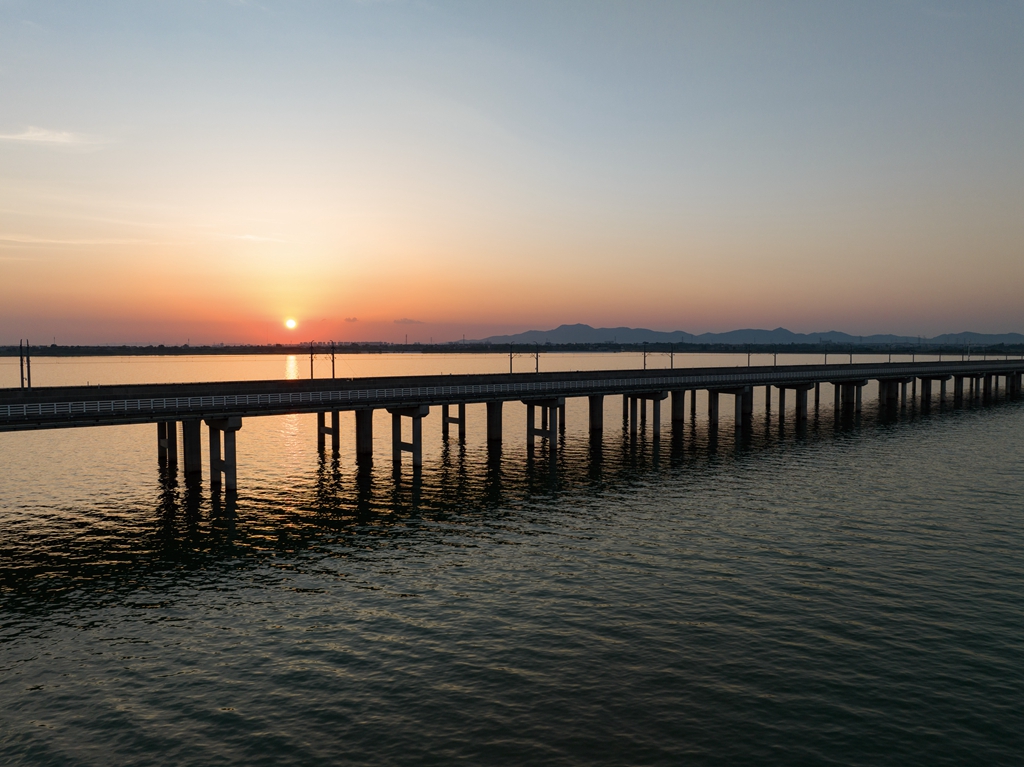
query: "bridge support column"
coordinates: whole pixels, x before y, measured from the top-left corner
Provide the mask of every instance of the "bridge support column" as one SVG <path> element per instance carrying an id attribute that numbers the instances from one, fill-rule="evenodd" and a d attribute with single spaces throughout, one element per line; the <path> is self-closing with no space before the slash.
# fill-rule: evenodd
<path id="1" fill-rule="evenodd" d="M 372 465 L 373 455 L 373 409 L 360 409 L 355 411 L 356 460 L 358 465 L 368 467 Z"/>
<path id="2" fill-rule="evenodd" d="M 784 422 L 786 417 L 786 389 L 783 387 L 779 387 L 779 402 L 778 406 L 779 410 L 779 420 L 780 424 Z"/>
<path id="3" fill-rule="evenodd" d="M 855 386 L 855 413 L 862 413 L 862 393 L 863 385 L 859 384 Z"/>
<path id="4" fill-rule="evenodd" d="M 833 382 L 834 400 L 834 411 L 836 416 L 840 415 L 842 404 L 841 394 L 842 392 L 842 384 Z"/>
<path id="5" fill-rule="evenodd" d="M 697 389 L 692 389 L 690 393 L 690 409 L 691 423 L 696 423 L 697 401 Z"/>
<path id="6" fill-rule="evenodd" d="M 566 426 L 566 406 L 564 402 L 559 406 L 558 411 L 558 422 L 559 432 L 564 434 Z"/>
<path id="7" fill-rule="evenodd" d="M 392 415 L 392 449 L 393 473 L 398 476 L 401 472 L 402 462 L 401 455 L 403 451 L 411 453 L 414 472 L 419 470 L 422 466 L 422 419 L 429 414 L 429 406 L 424 405 L 405 408 L 389 408 L 388 412 Z M 412 422 L 412 442 L 402 442 L 402 417 L 409 417 Z"/>
<path id="8" fill-rule="evenodd" d="M 719 392 L 714 390 L 708 390 L 708 409 L 709 429 L 715 432 L 718 428 L 719 416 Z"/>
<path id="9" fill-rule="evenodd" d="M 771 413 L 772 387 L 770 384 L 765 386 L 766 411 L 767 415 Z"/>
<path id="10" fill-rule="evenodd" d="M 449 437 L 449 424 L 458 424 L 458 436 L 459 444 L 464 444 L 466 437 L 466 407 L 465 403 L 459 403 L 457 406 L 458 417 L 454 417 L 450 415 L 449 404 L 442 405 L 442 436 L 446 441 Z"/>
<path id="11" fill-rule="evenodd" d="M 940 379 L 940 384 L 939 397 L 940 405 L 944 405 L 946 400 L 947 394 L 947 378 Z"/>
<path id="12" fill-rule="evenodd" d="M 331 438 L 332 451 L 336 454 L 339 450 L 340 418 L 339 411 L 331 411 L 331 426 L 326 426 L 326 412 L 321 411 L 317 413 L 317 442 L 318 452 L 323 453 L 325 450 L 325 436 L 330 434 Z"/>
<path id="13" fill-rule="evenodd" d="M 628 394 L 624 394 L 623 399 L 622 416 L 624 424 L 628 424 L 629 418 L 629 399 L 630 399 Z"/>
<path id="14" fill-rule="evenodd" d="M 527 407 L 527 441 L 528 453 L 531 458 L 534 454 L 535 448 L 535 437 L 548 440 L 550 458 L 554 460 L 556 455 L 558 434 L 558 417 L 560 406 L 564 406 L 565 402 L 564 398 L 555 398 L 542 400 L 523 400 Z M 535 410 L 538 406 L 548 417 L 548 423 L 540 429 L 536 428 Z"/>
<path id="15" fill-rule="evenodd" d="M 165 421 L 157 423 L 158 431 L 158 457 L 161 463 L 165 463 L 170 467 L 176 467 L 178 458 L 177 439 L 177 421 Z"/>
<path id="16" fill-rule="evenodd" d="M 182 432 L 184 467 L 184 471 L 186 479 L 202 480 L 201 451 L 201 423 L 199 419 L 182 420 Z"/>
<path id="17" fill-rule="evenodd" d="M 673 391 L 671 394 L 671 420 L 673 424 L 685 422 L 685 402 L 686 390 L 682 391 Z"/>
<path id="18" fill-rule="evenodd" d="M 953 390 L 953 404 L 957 407 L 961 406 L 963 401 L 963 386 L 964 378 L 961 376 L 955 376 L 953 380 L 954 381 Z"/>
<path id="19" fill-rule="evenodd" d="M 797 424 L 804 424 L 808 419 L 808 389 L 802 387 L 795 390 L 795 412 Z"/>
<path id="20" fill-rule="evenodd" d="M 814 385 L 814 407 L 816 414 L 819 410 L 820 406 L 820 382 L 816 382 Z"/>
<path id="21" fill-rule="evenodd" d="M 984 376 L 983 389 L 983 401 L 988 404 L 992 399 L 992 377 L 989 373 Z"/>
<path id="22" fill-rule="evenodd" d="M 242 426 L 242 419 L 237 416 L 228 418 L 210 419 L 206 420 L 209 431 L 210 488 L 217 488 L 221 486 L 222 476 L 225 489 L 230 492 L 237 491 L 236 433 Z M 223 436 L 223 452 L 222 449 L 222 434 Z"/>
<path id="23" fill-rule="evenodd" d="M 737 430 L 744 428 L 744 393 L 742 389 L 733 391 L 734 397 L 734 425 Z"/>
<path id="24" fill-rule="evenodd" d="M 932 379 L 928 378 L 921 378 L 921 406 L 922 410 L 929 410 L 931 405 L 932 393 Z"/>
<path id="25" fill-rule="evenodd" d="M 637 397 L 633 396 L 630 399 L 629 419 L 630 437 L 632 440 L 636 440 L 638 433 L 638 401 Z"/>
<path id="26" fill-rule="evenodd" d="M 593 395 L 588 398 L 589 402 L 589 429 L 592 436 L 603 434 L 603 420 L 604 410 L 603 395 Z"/>
<path id="27" fill-rule="evenodd" d="M 502 441 L 502 413 L 503 401 L 486 402 L 487 424 L 487 441 L 489 445 L 496 445 L 500 446 Z"/>
<path id="28" fill-rule="evenodd" d="M 916 404 L 917 400 L 917 378 L 916 376 L 911 379 L 911 405 Z"/>
<path id="29" fill-rule="evenodd" d="M 901 382 L 901 386 L 900 405 L 901 409 L 905 409 L 907 406 L 907 398 L 908 382 L 906 381 Z"/>
<path id="30" fill-rule="evenodd" d="M 654 440 L 660 440 L 661 422 L 661 398 L 655 397 L 652 401 L 652 415 L 653 437 Z"/>

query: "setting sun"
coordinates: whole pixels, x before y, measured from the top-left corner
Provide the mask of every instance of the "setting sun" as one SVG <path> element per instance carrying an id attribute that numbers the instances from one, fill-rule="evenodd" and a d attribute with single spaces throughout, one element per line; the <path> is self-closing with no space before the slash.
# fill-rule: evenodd
<path id="1" fill-rule="evenodd" d="M 296 320 L 290 318 L 284 321 L 285 326 L 289 329 L 294 329 L 298 326 Z"/>

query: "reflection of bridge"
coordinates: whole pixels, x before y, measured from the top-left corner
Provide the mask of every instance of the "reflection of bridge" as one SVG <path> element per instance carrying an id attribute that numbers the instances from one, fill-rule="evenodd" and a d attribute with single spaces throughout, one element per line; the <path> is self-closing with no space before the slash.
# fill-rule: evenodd
<path id="1" fill-rule="evenodd" d="M 532 453 L 536 437 L 547 440 L 553 457 L 560 421 L 564 428 L 565 398 L 588 397 L 590 434 L 603 432 L 604 396 L 623 396 L 623 420 L 634 438 L 651 401 L 653 437 L 660 438 L 660 403 L 671 394 L 671 422 L 684 422 L 688 391 L 691 418 L 696 417 L 697 391 L 706 391 L 709 429 L 718 429 L 720 394 L 734 395 L 736 429 L 750 425 L 754 387 L 766 386 L 767 407 L 771 409 L 771 388 L 779 389 L 779 413 L 784 416 L 787 391 L 794 391 L 796 423 L 808 420 L 808 392 L 814 390 L 814 408 L 819 409 L 821 383 L 833 386 L 836 415 L 861 411 L 863 387 L 872 379 L 879 383 L 878 407 L 885 412 L 908 404 L 908 384 L 915 402 L 918 379 L 921 383 L 921 409 L 928 409 L 933 401 L 933 382 L 938 382 L 940 402 L 946 399 L 948 380 L 953 379 L 953 405 L 961 405 L 965 399 L 989 401 L 998 395 L 999 377 L 1004 377 L 1007 396 L 1020 395 L 1024 360 L 938 362 L 580 372 L 268 381 L 15 389 L 0 390 L 0 432 L 156 422 L 160 458 L 175 466 L 178 458 L 178 424 L 180 420 L 185 475 L 201 477 L 201 420 L 209 426 L 211 483 L 220 486 L 222 473 L 228 490 L 236 489 L 235 439 L 245 417 L 312 412 L 318 413 L 318 445 L 323 450 L 330 435 L 332 449 L 338 451 L 340 411 L 355 411 L 356 460 L 365 466 L 372 462 L 373 411 L 384 409 L 392 414 L 392 446 L 395 471 L 401 468 L 401 451 L 411 451 L 414 468 L 422 464 L 422 420 L 434 405 L 442 408 L 442 431 L 447 436 L 451 423 L 458 426 L 460 439 L 464 439 L 467 403 L 486 403 L 487 443 L 500 446 L 502 438 L 502 405 L 509 400 L 525 403 L 527 444 Z M 402 441 L 402 417 L 412 419 L 412 442 Z"/>

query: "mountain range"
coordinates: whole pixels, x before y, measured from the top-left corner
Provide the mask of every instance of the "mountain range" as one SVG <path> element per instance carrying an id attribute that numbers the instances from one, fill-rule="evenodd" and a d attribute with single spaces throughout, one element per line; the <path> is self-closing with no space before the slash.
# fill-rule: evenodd
<path id="1" fill-rule="evenodd" d="M 641 328 L 594 328 L 586 324 L 560 325 L 552 330 L 532 330 L 510 335 L 491 336 L 476 342 L 496 344 L 551 344 L 656 343 L 732 344 L 738 345 L 751 344 L 777 345 L 834 343 L 844 345 L 859 344 L 882 345 L 893 344 L 970 345 L 1024 344 L 1024 333 L 990 334 L 967 332 L 944 334 L 930 338 L 883 334 L 856 336 L 837 331 L 810 333 L 796 333 L 780 327 L 773 330 L 757 329 L 742 329 L 719 333 L 692 334 L 682 331 L 657 331 Z"/>

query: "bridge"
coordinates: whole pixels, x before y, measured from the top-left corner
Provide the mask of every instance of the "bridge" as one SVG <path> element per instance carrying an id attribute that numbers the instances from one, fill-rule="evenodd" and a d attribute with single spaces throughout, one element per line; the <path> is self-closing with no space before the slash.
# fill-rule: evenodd
<path id="1" fill-rule="evenodd" d="M 380 409 L 392 415 L 392 460 L 396 473 L 400 472 L 403 452 L 410 452 L 414 470 L 422 466 L 422 419 L 440 406 L 444 437 L 454 424 L 464 441 L 467 404 L 485 403 L 488 445 L 500 446 L 502 439 L 502 409 L 505 402 L 522 402 L 526 407 L 526 442 L 531 455 L 537 439 L 548 441 L 553 458 L 560 424 L 564 427 L 566 398 L 588 397 L 590 434 L 597 436 L 604 430 L 604 397 L 622 396 L 623 423 L 634 439 L 651 403 L 653 439 L 660 439 L 662 401 L 671 397 L 671 423 L 685 422 L 688 400 L 691 420 L 696 416 L 697 392 L 706 392 L 709 430 L 718 429 L 720 395 L 734 397 L 734 428 L 745 429 L 751 424 L 754 387 L 765 386 L 767 407 L 771 409 L 773 389 L 777 391 L 780 417 L 785 417 L 787 392 L 793 392 L 797 424 L 807 421 L 809 392 L 814 391 L 814 410 L 819 409 L 822 383 L 832 386 L 836 416 L 862 411 L 862 388 L 873 380 L 878 382 L 878 407 L 886 412 L 908 404 L 917 401 L 918 381 L 922 411 L 933 405 L 936 383 L 940 402 L 947 398 L 947 382 L 953 380 L 952 402 L 957 407 L 967 400 L 988 402 L 998 395 L 1001 378 L 1006 396 L 1020 397 L 1024 359 L 640 370 L 253 381 L 0 389 L 0 432 L 156 423 L 158 460 L 177 467 L 179 426 L 185 477 L 202 477 L 201 442 L 203 421 L 208 426 L 211 486 L 237 490 L 236 439 L 244 418 L 301 413 L 318 413 L 318 447 L 324 451 L 329 436 L 333 452 L 339 449 L 341 411 L 355 412 L 356 462 L 369 467 L 373 457 L 373 414 Z M 411 443 L 402 439 L 402 418 L 411 419 Z"/>

